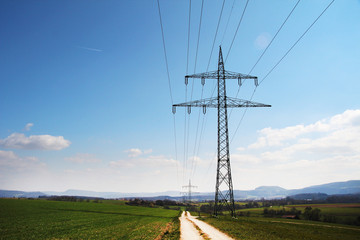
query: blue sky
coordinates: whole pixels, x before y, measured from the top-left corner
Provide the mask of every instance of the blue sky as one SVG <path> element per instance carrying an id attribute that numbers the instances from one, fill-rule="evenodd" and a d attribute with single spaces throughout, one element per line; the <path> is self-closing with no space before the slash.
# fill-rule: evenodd
<path id="1" fill-rule="evenodd" d="M 186 121 L 189 128 L 187 152 L 184 147 L 185 110 L 178 108 L 175 117 L 175 138 L 170 96 L 165 64 L 157 4 L 156 0 L 116 1 L 0 1 L 0 189 L 59 191 L 70 189 L 129 192 L 179 190 L 190 178 L 199 191 L 213 191 L 215 187 L 217 124 L 216 110 L 209 108 L 204 119 L 200 114 L 200 127 L 203 120 L 205 124 L 199 147 L 200 134 L 196 135 L 199 112 L 195 109 Z M 277 185 L 287 188 L 296 188 L 336 181 L 359 179 L 360 173 L 360 107 L 359 103 L 360 83 L 360 1 L 354 0 L 341 1 L 337 0 L 332 5 L 278 66 L 256 90 L 253 101 L 271 104 L 272 108 L 249 109 L 234 136 L 244 109 L 234 109 L 229 120 L 231 163 L 235 189 L 250 189 L 263 185 Z M 225 65 L 225 69 L 247 74 L 272 38 L 297 1 L 280 1 L 250 0 Z M 160 1 L 174 104 L 185 101 L 184 76 L 186 72 L 189 1 Z M 331 1 L 322 0 L 314 1 L 302 0 L 251 74 L 263 78 Z M 201 1 L 192 0 L 188 73 L 206 72 L 222 1 L 205 0 L 196 66 L 194 70 Z M 222 45 L 224 58 L 227 54 L 246 1 L 238 0 L 226 0 L 209 70 L 215 70 L 217 66 L 218 46 Z M 187 100 L 201 98 L 201 85 L 199 80 L 190 80 L 187 90 Z M 247 80 L 240 90 L 239 98 L 249 99 L 254 89 L 253 83 Z M 228 95 L 234 97 L 238 89 L 237 83 L 229 80 L 227 84 Z M 211 79 L 206 81 L 203 97 L 210 97 L 214 84 Z M 228 29 L 226 23 L 230 15 Z"/>

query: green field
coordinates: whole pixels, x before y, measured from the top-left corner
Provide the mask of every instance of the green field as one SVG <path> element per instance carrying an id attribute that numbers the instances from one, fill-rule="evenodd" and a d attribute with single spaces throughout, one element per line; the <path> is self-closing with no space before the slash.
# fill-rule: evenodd
<path id="1" fill-rule="evenodd" d="M 360 226 L 354 226 L 359 223 L 360 215 L 360 203 L 350 204 L 317 204 L 297 205 L 275 206 L 267 209 L 279 210 L 284 209 L 288 211 L 293 207 L 304 212 L 305 208 L 310 206 L 314 209 L 317 208 L 321 210 L 321 221 L 326 216 L 328 220 L 334 220 L 331 223 L 327 222 L 293 219 L 284 219 L 280 216 L 274 217 L 263 217 L 264 208 L 251 208 L 241 209 L 236 211 L 238 217 L 235 219 L 229 217 L 229 212 L 222 212 L 225 214 L 216 218 L 209 217 L 209 214 L 202 214 L 204 220 L 236 239 L 247 239 L 251 240 L 260 239 L 272 240 L 289 239 L 313 239 L 317 240 L 324 239 L 328 240 L 335 239 L 347 240 L 360 239 Z M 199 215 L 194 210 L 193 215 Z M 299 218 L 304 218 L 301 214 Z M 243 216 L 239 216 L 241 212 Z"/>
<path id="2" fill-rule="evenodd" d="M 229 217 L 225 217 L 213 218 L 209 217 L 203 219 L 207 222 L 236 239 L 259 240 L 282 240 L 286 239 L 293 240 L 303 239 L 322 240 L 320 239 L 331 240 L 335 239 L 346 240 L 360 239 L 360 227 L 326 223 L 310 221 L 292 220 L 277 218 L 246 217 L 240 217 L 237 219 L 233 219 Z"/>
<path id="3" fill-rule="evenodd" d="M 103 201 L 102 203 L 86 202 L 68 202 L 41 200 L 13 199 L 0 199 L 0 239 L 154 239 L 162 235 L 162 239 L 179 239 L 179 225 L 177 218 L 179 211 L 145 207 L 129 206 L 120 201 Z"/>
<path id="4" fill-rule="evenodd" d="M 180 211 L 156 208 L 132 206 L 126 205 L 124 201 L 110 200 L 104 200 L 98 203 L 92 201 L 76 202 L 18 199 L 0 199 L 0 239 L 168 239 L 174 240 L 180 237 L 178 216 Z M 205 217 L 204 220 L 237 239 L 261 240 L 290 239 L 312 239 L 317 240 L 324 239 L 328 240 L 335 239 L 347 240 L 360 239 L 360 227 L 323 222 L 263 217 L 263 208 L 237 210 L 251 213 L 235 219 L 223 215 L 218 218 Z M 360 216 L 360 204 L 329 204 L 325 205 L 311 205 L 312 208 L 319 208 L 323 214 L 331 215 L 346 219 L 355 219 Z M 301 210 L 310 205 L 296 205 L 292 206 L 285 206 L 286 209 L 293 207 Z M 282 205 L 272 209 L 283 209 Z M 193 216 L 198 214 L 194 211 Z"/>
<path id="5" fill-rule="evenodd" d="M 294 207 L 298 210 L 305 211 L 303 210 L 307 207 L 317 208 L 320 209 L 322 214 L 323 218 L 325 217 L 333 223 L 341 223 L 351 225 L 356 225 L 357 222 L 359 222 L 360 214 L 360 203 L 353 203 L 349 204 L 311 204 L 295 205 L 279 206 L 275 206 L 268 209 L 278 210 L 282 209 L 289 210 Z M 246 209 L 237 210 L 237 212 L 250 212 L 250 216 L 254 216 L 259 217 L 263 216 L 264 208 L 252 208 Z"/>

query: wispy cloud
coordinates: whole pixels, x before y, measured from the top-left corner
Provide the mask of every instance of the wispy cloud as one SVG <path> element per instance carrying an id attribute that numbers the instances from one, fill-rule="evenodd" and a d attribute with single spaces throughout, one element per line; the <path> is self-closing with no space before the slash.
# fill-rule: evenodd
<path id="1" fill-rule="evenodd" d="M 163 167 L 168 166 L 169 166 L 173 167 L 178 165 L 178 162 L 170 157 L 167 157 L 163 155 L 154 155 L 146 156 L 142 157 L 138 155 L 134 156 L 135 155 L 130 155 L 128 156 L 132 158 L 131 159 L 127 159 L 115 161 L 111 161 L 108 166 L 115 167 L 126 167 L 130 168 L 140 166 L 146 167 L 147 169 L 152 168 L 157 168 L 161 166 Z"/>
<path id="2" fill-rule="evenodd" d="M 86 153 L 78 153 L 74 156 L 70 157 L 66 157 L 65 160 L 68 161 L 78 163 L 97 163 L 102 161 L 96 157 L 95 155 Z"/>
<path id="3" fill-rule="evenodd" d="M 9 168 L 13 169 L 17 171 L 23 171 L 27 169 L 32 168 L 44 167 L 46 165 L 43 163 L 39 162 L 39 160 L 35 157 L 21 157 L 12 151 L 4 151 L 0 150 L 0 166 L 1 168 L 0 173 L 2 173 L 9 170 Z"/>
<path id="4" fill-rule="evenodd" d="M 32 123 L 27 123 L 24 128 L 25 131 L 29 131 L 31 128 L 31 126 L 32 128 L 34 124 Z"/>
<path id="5" fill-rule="evenodd" d="M 133 148 L 131 149 L 125 150 L 124 152 L 128 154 L 128 157 L 135 158 L 133 157 L 137 157 L 141 155 L 144 155 L 152 153 L 152 149 L 140 150 L 142 149 L 137 148 Z"/>
<path id="6" fill-rule="evenodd" d="M 95 48 L 91 48 L 82 46 L 78 46 L 78 48 L 84 49 L 89 51 L 102 52 L 103 52 L 103 50 Z"/>
<path id="7" fill-rule="evenodd" d="M 0 147 L 11 149 L 17 149 L 40 150 L 60 150 L 69 147 L 71 143 L 69 140 L 65 140 L 63 136 L 40 135 L 33 135 L 28 137 L 21 133 L 14 133 L 4 139 L 0 139 Z"/>

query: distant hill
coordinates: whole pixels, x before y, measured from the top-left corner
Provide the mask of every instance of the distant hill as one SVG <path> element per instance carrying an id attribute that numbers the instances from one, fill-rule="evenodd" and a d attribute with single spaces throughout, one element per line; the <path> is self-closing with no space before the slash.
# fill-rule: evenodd
<path id="1" fill-rule="evenodd" d="M 40 196 L 46 195 L 45 193 L 39 192 L 30 192 L 18 191 L 4 190 L 0 190 L 0 198 L 15 198 L 13 197 L 20 198 L 38 198 Z"/>
<path id="2" fill-rule="evenodd" d="M 270 199 L 283 198 L 288 196 L 307 197 L 300 194 L 313 194 L 310 196 L 315 196 L 314 194 L 324 194 L 317 197 L 323 197 L 326 195 L 355 194 L 360 193 L 360 180 L 350 180 L 352 181 L 341 182 L 337 182 L 312 186 L 300 189 L 293 189 L 289 190 L 276 186 L 260 186 L 253 190 L 234 190 L 234 197 L 236 200 L 257 199 L 265 198 L 266 199 Z M 155 192 L 151 193 L 131 193 L 109 192 L 101 192 L 78 190 L 71 189 L 64 192 L 53 192 L 49 191 L 43 192 L 30 192 L 18 191 L 0 190 L 0 198 L 7 198 L 17 197 L 22 198 L 35 198 L 46 195 L 49 196 L 82 196 L 102 198 L 133 198 L 156 199 L 165 200 L 163 199 L 181 200 L 182 198 L 178 191 Z M 206 193 L 193 194 L 193 200 L 214 200 L 214 192 L 208 192 Z"/>
<path id="3" fill-rule="evenodd" d="M 295 190 L 289 190 L 289 195 L 293 195 L 301 193 L 325 193 L 329 195 L 340 194 L 349 194 L 360 193 L 360 180 L 350 180 L 352 181 L 341 182 L 337 182 L 313 186 Z"/>
<path id="4" fill-rule="evenodd" d="M 352 181 L 341 182 L 337 182 L 319 185 L 312 186 L 300 189 L 293 189 L 289 190 L 282 188 L 278 186 L 260 186 L 253 190 L 234 190 L 234 197 L 236 200 L 257 199 L 265 198 L 266 199 L 275 199 L 284 198 L 290 196 L 298 195 L 297 197 L 301 198 L 307 195 L 301 196 L 301 194 L 313 194 L 310 197 L 315 199 L 322 198 L 327 195 L 355 194 L 360 193 L 360 180 L 350 180 Z M 193 197 L 194 199 L 203 200 L 214 200 L 214 193 L 208 193 L 204 194 L 200 193 L 200 194 Z M 321 194 L 315 197 L 314 193 L 315 194 Z"/>
<path id="5" fill-rule="evenodd" d="M 302 193 L 300 194 L 296 194 L 289 197 L 295 200 L 309 200 L 313 201 L 320 200 L 325 200 L 330 196 L 324 193 Z"/>
<path id="6" fill-rule="evenodd" d="M 56 195 L 60 196 L 64 195 L 71 196 L 86 196 L 104 198 L 132 198 L 139 197 L 147 198 L 161 196 L 178 196 L 181 194 L 177 191 L 156 192 L 150 193 L 131 193 L 111 192 L 99 192 L 91 191 L 77 190 L 71 189 L 64 192 L 60 192 L 46 191 L 46 195 Z"/>

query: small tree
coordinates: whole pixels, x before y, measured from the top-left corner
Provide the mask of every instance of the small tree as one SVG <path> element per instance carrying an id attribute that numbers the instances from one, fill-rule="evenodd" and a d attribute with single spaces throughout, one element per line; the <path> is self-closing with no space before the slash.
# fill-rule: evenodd
<path id="1" fill-rule="evenodd" d="M 319 221 L 321 216 L 321 210 L 317 208 L 313 209 L 310 207 L 306 207 L 304 211 L 303 215 L 306 220 Z"/>

